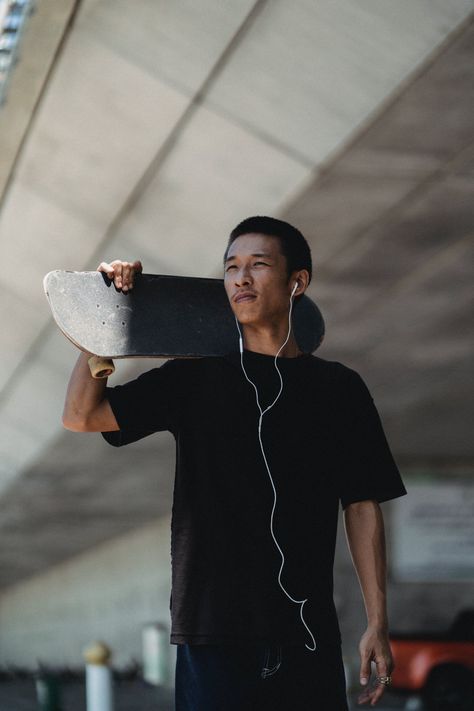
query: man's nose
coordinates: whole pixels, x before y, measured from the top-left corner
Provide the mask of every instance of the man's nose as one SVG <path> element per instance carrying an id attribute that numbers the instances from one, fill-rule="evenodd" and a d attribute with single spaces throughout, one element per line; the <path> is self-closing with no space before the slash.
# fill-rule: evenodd
<path id="1" fill-rule="evenodd" d="M 250 271 L 247 267 L 243 267 L 235 273 L 235 281 L 238 286 L 244 285 L 248 285 L 252 281 Z"/>

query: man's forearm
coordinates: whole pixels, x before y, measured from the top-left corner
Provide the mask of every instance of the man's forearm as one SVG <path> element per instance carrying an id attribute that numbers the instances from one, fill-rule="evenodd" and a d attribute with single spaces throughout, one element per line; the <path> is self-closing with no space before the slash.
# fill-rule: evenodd
<path id="1" fill-rule="evenodd" d="M 84 430 L 89 414 L 94 411 L 104 398 L 105 389 L 107 381 L 106 378 L 98 379 L 94 379 L 91 375 L 88 363 L 91 354 L 81 353 L 72 372 L 68 386 L 63 415 L 63 423 L 66 428 L 79 431 Z"/>
<path id="2" fill-rule="evenodd" d="M 381 630 L 387 630 L 388 626 L 386 598 L 386 554 L 384 526 L 382 512 L 377 501 L 368 500 L 348 505 L 344 512 L 344 520 L 347 539 L 352 558 L 359 580 L 364 600 L 369 626 Z"/>

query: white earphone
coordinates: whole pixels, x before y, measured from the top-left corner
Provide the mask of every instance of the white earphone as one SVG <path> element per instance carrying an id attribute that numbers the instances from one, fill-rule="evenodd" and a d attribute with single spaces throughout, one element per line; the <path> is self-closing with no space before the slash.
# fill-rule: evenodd
<path id="1" fill-rule="evenodd" d="M 276 546 L 280 553 L 282 561 L 278 577 L 278 582 L 285 595 L 294 603 L 300 605 L 300 617 L 302 622 L 312 639 L 313 646 L 304 645 L 310 651 L 316 651 L 317 646 L 314 636 L 305 621 L 303 615 L 303 608 L 308 599 L 303 599 L 299 600 L 292 597 L 285 589 L 281 581 L 281 574 L 284 566 L 285 558 L 282 550 L 273 532 L 273 517 L 276 506 L 277 494 L 264 449 L 261 434 L 263 415 L 273 407 L 281 395 L 283 388 L 283 381 L 280 370 L 277 365 L 277 359 L 280 352 L 289 340 L 291 329 L 292 298 L 298 286 L 298 282 L 296 280 L 290 298 L 289 314 L 288 318 L 289 322 L 288 334 L 286 339 L 275 356 L 274 364 L 280 379 L 280 389 L 276 397 L 272 403 L 263 410 L 260 403 L 257 387 L 248 376 L 243 363 L 243 341 L 241 332 L 237 317 L 235 317 L 236 324 L 239 334 L 239 343 L 241 366 L 243 372 L 246 379 L 253 387 L 255 391 L 257 407 L 260 413 L 258 428 L 258 436 L 261 450 L 266 469 L 271 483 L 274 495 L 274 501 L 270 521 L 270 531 Z"/>

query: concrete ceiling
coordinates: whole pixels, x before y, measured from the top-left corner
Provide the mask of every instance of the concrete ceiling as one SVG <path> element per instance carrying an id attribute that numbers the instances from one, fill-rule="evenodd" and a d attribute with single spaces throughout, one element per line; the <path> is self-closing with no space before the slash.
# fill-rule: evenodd
<path id="1" fill-rule="evenodd" d="M 473 247 L 474 184 L 474 33 L 472 0 L 363 0 L 272 2 L 179 2 L 86 0 L 66 5 L 59 20 L 59 0 L 41 1 L 24 41 L 25 62 L 35 29 L 55 17 L 55 31 L 36 79 L 18 65 L 1 122 L 24 121 L 16 133 L 0 131 L 0 173 L 4 176 L 0 236 L 8 265 L 0 273 L 4 309 L 1 314 L 0 441 L 0 584 L 4 587 L 170 509 L 174 444 L 166 433 L 119 451 L 108 448 L 98 435 L 75 435 L 61 430 L 60 419 L 65 388 L 76 352 L 52 325 L 40 281 L 49 269 L 93 269 L 101 259 L 141 257 L 148 272 L 218 276 L 227 233 L 244 216 L 269 213 L 294 222 L 311 242 L 316 269 L 310 291 L 325 316 L 328 334 L 318 354 L 356 367 L 366 380 L 380 411 L 398 462 L 472 463 L 474 456 L 469 428 L 468 363 L 473 349 L 468 305 Z M 151 365 L 120 363 L 116 383 Z M 25 80 L 38 92 L 25 121 Z"/>

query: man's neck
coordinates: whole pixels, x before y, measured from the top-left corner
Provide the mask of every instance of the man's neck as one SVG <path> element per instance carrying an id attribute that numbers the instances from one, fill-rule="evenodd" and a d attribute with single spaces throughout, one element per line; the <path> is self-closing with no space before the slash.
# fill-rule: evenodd
<path id="1" fill-rule="evenodd" d="M 241 327 L 243 338 L 243 344 L 245 349 L 251 351 L 275 356 L 286 339 L 288 333 L 286 325 L 285 332 L 280 333 L 268 330 L 255 330 L 245 326 Z M 291 332 L 288 341 L 284 347 L 279 353 L 279 357 L 284 357 L 289 358 L 298 356 L 302 353 L 294 337 L 293 332 Z"/>

